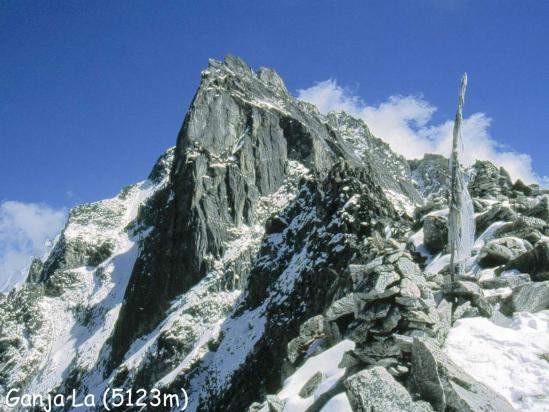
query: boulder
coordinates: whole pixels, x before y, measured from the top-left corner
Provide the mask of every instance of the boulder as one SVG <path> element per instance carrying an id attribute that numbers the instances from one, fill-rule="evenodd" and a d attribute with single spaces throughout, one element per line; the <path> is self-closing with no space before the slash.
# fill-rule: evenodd
<path id="1" fill-rule="evenodd" d="M 479 254 L 479 262 L 480 266 L 485 268 L 498 266 L 506 263 L 524 253 L 527 251 L 532 249 L 532 245 L 527 241 L 513 237 L 505 237 L 498 239 L 494 239 L 484 245 Z"/>
<path id="2" fill-rule="evenodd" d="M 396 263 L 396 267 L 399 273 L 403 276 L 412 278 L 417 276 L 421 276 L 421 271 L 416 263 L 408 257 L 404 256 L 400 257 Z"/>
<path id="3" fill-rule="evenodd" d="M 416 404 L 412 399 L 409 393 L 401 384 L 396 381 L 384 367 L 377 366 L 370 369 L 366 369 L 351 376 L 345 380 L 344 385 L 347 396 L 354 412 L 414 412 L 425 411 L 425 406 Z"/>
<path id="4" fill-rule="evenodd" d="M 401 292 L 400 292 L 402 297 L 419 298 L 421 297 L 421 292 L 417 285 L 412 281 L 408 278 L 403 278 L 405 279 L 402 279 L 400 284 Z"/>
<path id="5" fill-rule="evenodd" d="M 387 291 L 394 284 L 400 281 L 400 276 L 396 272 L 392 270 L 392 266 L 383 265 L 376 268 L 359 287 L 359 291 L 364 293 L 357 293 L 356 295 L 363 299 L 369 300 L 373 300 L 388 296 L 398 292 L 400 288 L 396 288 L 396 292 Z"/>
<path id="6" fill-rule="evenodd" d="M 512 189 L 523 194 L 527 196 L 531 196 L 533 193 L 533 191 L 531 187 L 525 184 L 522 180 L 518 179 L 517 179 L 515 183 L 513 184 Z"/>
<path id="7" fill-rule="evenodd" d="M 412 349 L 412 368 L 411 372 L 412 382 L 415 388 L 424 399 L 429 400 L 437 412 L 451 411 L 468 412 L 511 412 L 515 410 L 507 400 L 483 384 L 477 381 L 460 368 L 447 357 L 432 339 L 424 338 L 414 338 Z"/>
<path id="8" fill-rule="evenodd" d="M 428 250 L 433 253 L 437 253 L 443 250 L 447 243 L 448 239 L 447 219 L 446 216 L 434 215 L 427 215 L 423 221 L 424 243 Z"/>

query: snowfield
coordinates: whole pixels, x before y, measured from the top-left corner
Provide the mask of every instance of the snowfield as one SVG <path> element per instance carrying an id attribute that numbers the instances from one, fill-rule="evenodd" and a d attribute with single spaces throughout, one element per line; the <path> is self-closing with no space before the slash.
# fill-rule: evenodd
<path id="1" fill-rule="evenodd" d="M 317 355 L 310 358 L 295 372 L 285 380 L 282 390 L 277 395 L 281 400 L 285 401 L 283 412 L 301 412 L 306 410 L 324 393 L 332 388 L 345 373 L 345 368 L 340 368 L 339 365 L 345 352 L 352 350 L 355 346 L 355 342 L 348 340 L 343 340 L 329 349 Z M 323 408 L 322 411 L 329 412 L 339 411 L 342 412 L 352 411 L 349 402 L 345 393 L 342 393 L 331 399 Z M 304 385 L 317 373 L 322 373 L 323 380 L 313 392 L 310 396 L 306 397 L 299 396 Z M 268 407 L 266 404 L 261 412 L 268 412 Z"/>
<path id="2" fill-rule="evenodd" d="M 479 317 L 458 320 L 450 331 L 446 343 L 446 352 L 455 363 L 479 381 L 485 384 L 502 395 L 519 411 L 538 412 L 549 411 L 549 309 L 534 314 L 526 312 L 515 313 L 512 318 L 504 318 L 496 323 L 488 319 Z"/>

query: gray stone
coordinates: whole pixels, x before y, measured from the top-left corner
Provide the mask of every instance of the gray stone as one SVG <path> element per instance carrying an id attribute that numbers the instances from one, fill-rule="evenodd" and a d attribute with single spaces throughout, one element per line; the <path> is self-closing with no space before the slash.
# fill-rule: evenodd
<path id="1" fill-rule="evenodd" d="M 533 248 L 529 242 L 513 237 L 503 237 L 505 238 L 495 239 L 484 245 L 479 254 L 479 263 L 481 267 L 495 267 L 506 263 L 524 253 L 528 250 Z"/>
<path id="2" fill-rule="evenodd" d="M 321 372 L 317 372 L 304 384 L 299 393 L 299 397 L 306 398 L 312 395 L 314 392 L 323 381 L 325 377 Z"/>
<path id="3" fill-rule="evenodd" d="M 413 310 L 406 310 L 408 311 L 403 311 L 403 317 L 410 321 L 411 322 L 429 324 L 434 324 L 435 320 L 427 314 L 425 312 Z"/>
<path id="4" fill-rule="evenodd" d="M 379 292 L 375 290 L 370 292 L 366 294 L 357 294 L 358 298 L 366 302 L 373 301 L 381 299 L 384 299 L 395 295 L 399 293 L 400 289 L 398 286 L 394 286 L 389 288 L 382 292 Z"/>
<path id="5" fill-rule="evenodd" d="M 400 258 L 396 263 L 396 267 L 400 274 L 405 277 L 420 276 L 421 272 L 417 264 L 413 262 L 410 258 L 404 256 Z"/>
<path id="6" fill-rule="evenodd" d="M 495 237 L 510 236 L 521 238 L 526 240 L 533 244 L 541 239 L 541 234 L 548 226 L 546 221 L 534 217 L 520 216 L 516 220 L 500 227 L 495 232 Z"/>
<path id="7" fill-rule="evenodd" d="M 493 314 L 493 310 L 492 306 L 485 298 L 481 296 L 478 296 L 473 298 L 472 302 L 474 306 L 478 309 L 480 315 L 484 317 L 490 318 Z"/>
<path id="8" fill-rule="evenodd" d="M 539 203 L 529 210 L 525 212 L 525 215 L 538 218 L 543 220 L 549 224 L 549 196 L 545 195 L 540 199 Z"/>
<path id="9" fill-rule="evenodd" d="M 395 298 L 395 302 L 402 306 L 406 307 L 407 309 L 416 308 L 418 309 L 423 308 L 426 306 L 421 298 L 407 297 L 398 296 Z"/>
<path id="10" fill-rule="evenodd" d="M 344 385 L 347 396 L 354 412 L 416 412 L 420 411 L 419 407 L 414 403 L 410 395 L 402 385 L 395 380 L 385 368 L 378 366 L 370 369 L 367 369 L 353 375 L 345 380 Z"/>
<path id="11" fill-rule="evenodd" d="M 413 338 L 409 336 L 394 333 L 392 336 L 399 348 L 402 352 L 407 352 L 407 353 L 412 351 Z"/>
<path id="12" fill-rule="evenodd" d="M 481 286 L 485 289 L 493 289 L 509 287 L 511 288 L 515 288 L 524 284 L 530 283 L 531 281 L 530 275 L 523 273 L 519 273 L 515 271 L 510 271 L 508 272 L 503 272 L 501 275 L 491 279 L 481 280 L 480 282 Z"/>
<path id="13" fill-rule="evenodd" d="M 437 323 L 438 329 L 437 335 L 443 342 L 446 337 L 451 327 L 452 323 L 452 306 L 447 300 L 443 299 L 439 303 L 436 308 L 438 315 L 438 321 Z"/>
<path id="14" fill-rule="evenodd" d="M 483 384 L 477 381 L 457 366 L 447 357 L 433 340 L 416 338 L 413 343 L 412 352 L 412 367 L 411 374 L 415 388 L 423 398 L 429 401 L 437 412 L 451 411 L 470 412 L 510 412 L 514 410 L 507 400 Z"/>
<path id="15" fill-rule="evenodd" d="M 469 189 L 471 196 L 483 198 L 484 197 L 500 199 L 504 196 L 509 196 L 512 191 L 512 182 L 508 173 L 505 169 L 499 167 L 488 161 L 477 160 L 473 166 L 474 171 L 473 178 L 469 184 Z"/>
<path id="16" fill-rule="evenodd" d="M 387 303 L 378 303 L 380 304 L 375 304 L 366 310 L 359 313 L 357 317 L 368 322 L 372 322 L 378 319 L 385 318 L 389 312 L 391 308 L 391 304 Z"/>
<path id="17" fill-rule="evenodd" d="M 384 340 L 386 341 L 372 342 L 368 343 L 360 347 L 356 347 L 353 351 L 353 354 L 359 359 L 367 363 L 375 363 L 374 359 L 378 359 L 388 357 L 398 357 L 401 353 L 399 345 L 393 340 Z"/>
<path id="18" fill-rule="evenodd" d="M 451 283 L 445 284 L 442 285 L 442 289 L 446 295 L 453 296 L 471 298 L 475 297 L 482 296 L 482 292 L 479 286 L 475 283 L 468 281 L 456 281 Z"/>
<path id="19" fill-rule="evenodd" d="M 310 344 L 317 338 L 325 335 L 326 329 L 325 331 L 326 323 L 324 317 L 321 315 L 317 315 L 304 322 L 300 327 L 300 334 L 289 342 L 287 346 L 287 357 L 291 364 L 295 363 L 305 351 Z"/>
<path id="20" fill-rule="evenodd" d="M 465 301 L 464 303 L 457 305 L 454 311 L 453 316 L 453 321 L 455 321 L 463 317 L 471 317 L 470 312 L 472 308 L 471 302 L 469 301 Z M 478 314 L 478 309 L 477 312 Z"/>
<path id="21" fill-rule="evenodd" d="M 308 319 L 300 327 L 300 336 L 314 337 L 321 336 L 324 332 L 324 318 L 321 314 Z"/>
<path id="22" fill-rule="evenodd" d="M 326 319 L 331 320 L 329 321 L 335 320 L 341 317 L 355 312 L 357 308 L 356 302 L 356 297 L 354 293 L 351 293 L 339 299 L 332 303 L 326 312 Z"/>
<path id="23" fill-rule="evenodd" d="M 283 412 L 285 403 L 285 401 L 280 399 L 278 396 L 274 395 L 267 395 L 266 397 L 266 401 L 268 408 L 269 412 Z"/>
<path id="24" fill-rule="evenodd" d="M 348 270 L 350 276 L 353 284 L 353 288 L 356 288 L 358 284 L 363 281 L 365 276 L 367 273 L 367 267 L 368 266 L 364 265 L 350 264 L 352 265 L 349 265 L 347 270 Z M 379 260 L 381 260 L 380 264 L 382 263 L 382 259 Z"/>
<path id="25" fill-rule="evenodd" d="M 402 297 L 420 298 L 421 296 L 421 292 L 417 285 L 414 282 L 407 278 L 403 278 L 401 281 L 400 286 L 401 290 L 400 293 Z"/>
<path id="26" fill-rule="evenodd" d="M 386 333 L 391 331 L 395 329 L 398 325 L 398 324 L 402 317 L 400 312 L 397 306 L 393 306 L 390 311 L 386 318 L 383 321 L 382 327 L 382 331 Z"/>
<path id="27" fill-rule="evenodd" d="M 358 358 L 354 356 L 352 351 L 348 351 L 344 353 L 340 362 L 338 365 L 338 368 L 351 368 L 361 364 L 362 363 Z"/>
<path id="28" fill-rule="evenodd" d="M 521 286 L 514 290 L 511 298 L 512 308 L 514 312 L 522 311 L 537 312 L 542 310 L 549 309 L 549 281 L 544 281 Z"/>
<path id="29" fill-rule="evenodd" d="M 358 344 L 363 343 L 367 341 L 370 335 L 370 328 L 371 328 L 373 324 L 369 322 L 365 321 L 361 321 L 352 331 L 349 337 Z"/>

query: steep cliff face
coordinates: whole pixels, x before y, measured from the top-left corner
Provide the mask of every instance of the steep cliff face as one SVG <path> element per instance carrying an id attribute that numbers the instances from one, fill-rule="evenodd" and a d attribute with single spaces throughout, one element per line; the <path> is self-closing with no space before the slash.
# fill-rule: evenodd
<path id="1" fill-rule="evenodd" d="M 477 162 L 467 173 L 477 215 L 478 237 L 466 278 L 448 284 L 444 229 L 448 170 L 445 158 L 432 155 L 409 163 L 372 134 L 365 123 L 344 113 L 320 114 L 314 106 L 294 99 L 276 72 L 264 68 L 254 71 L 237 57 L 227 56 L 223 62 L 211 60 L 181 127 L 176 146 L 160 157 L 146 181 L 124 188 L 116 198 L 75 207 L 45 262 L 35 261 L 26 284 L 0 299 L 0 395 L 13 386 L 29 393 L 70 392 L 100 396 L 108 388 L 158 388 L 172 393 L 187 388 L 190 411 L 336 410 L 370 410 L 373 406 L 391 410 L 509 410 L 509 403 L 496 392 L 465 373 L 440 351 L 454 320 L 510 312 L 524 307 L 541 309 L 547 292 L 545 244 L 549 231 L 546 195 L 536 187 L 511 182 L 506 172 L 487 162 Z M 126 406 L 114 410 L 137 411 L 140 407 Z M 528 306 L 526 296 L 533 296 L 536 304 Z M 516 273 L 528 267 L 532 273 Z"/>

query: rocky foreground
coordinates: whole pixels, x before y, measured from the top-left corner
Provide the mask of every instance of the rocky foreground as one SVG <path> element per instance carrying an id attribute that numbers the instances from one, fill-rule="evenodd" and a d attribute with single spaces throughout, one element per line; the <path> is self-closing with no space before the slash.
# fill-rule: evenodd
<path id="1" fill-rule="evenodd" d="M 293 98 L 276 72 L 264 68 L 254 71 L 238 58 L 229 56 L 222 62 L 210 60 L 175 145 L 160 158 L 146 181 L 124 188 L 116 198 L 74 208 L 48 259 L 34 261 L 25 285 L 0 298 L 0 395 L 15 387 L 29 393 L 101 394 L 108 388 L 160 390 L 179 394 L 182 386 L 189 395 L 188 411 L 461 411 L 549 410 L 547 368 L 532 369 L 531 391 L 502 391 L 498 384 L 465 367 L 447 346 L 447 339 L 464 319 L 482 320 L 503 328 L 513 315 L 549 310 L 549 194 L 537 186 L 512 181 L 506 171 L 482 160 L 466 171 L 476 214 L 476 244 L 465 275 L 452 283 L 448 277 L 447 226 L 448 160 L 434 154 L 408 162 L 371 134 L 364 123 L 343 113 L 322 114 L 313 106 Z M 532 350 L 542 363 L 549 360 L 548 340 Z M 125 406 L 115 410 L 154 410 L 150 407 Z M 91 407 L 77 410 L 103 410 Z"/>

